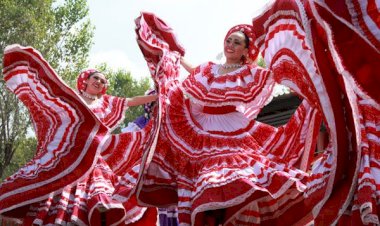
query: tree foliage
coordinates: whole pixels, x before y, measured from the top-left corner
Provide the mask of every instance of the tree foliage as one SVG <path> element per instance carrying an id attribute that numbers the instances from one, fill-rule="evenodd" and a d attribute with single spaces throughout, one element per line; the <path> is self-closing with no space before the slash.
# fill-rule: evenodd
<path id="1" fill-rule="evenodd" d="M 23 139 L 19 139 L 19 144 L 18 144 L 16 149 L 12 160 L 9 165 L 5 168 L 2 176 L 1 179 L 4 179 L 12 174 L 18 169 L 21 167 L 34 156 L 35 151 L 37 147 L 37 141 L 35 137 L 30 137 Z"/>
<path id="2" fill-rule="evenodd" d="M 260 55 L 257 61 L 257 65 L 261 67 L 266 68 L 266 65 L 263 57 Z"/>
<path id="3" fill-rule="evenodd" d="M 78 71 L 87 66 L 88 62 L 88 55 L 92 42 L 93 32 L 93 28 L 88 17 L 88 8 L 86 0 L 68 0 L 56 2 L 52 0 L 0 0 L 0 49 L 2 50 L 8 45 L 16 43 L 26 46 L 32 46 L 40 51 L 43 56 L 51 65 L 66 81 L 69 85 L 73 86 Z M 0 178 L 3 174 L 5 169 L 10 163 L 16 152 L 25 140 L 30 122 L 29 115 L 23 106 L 17 99 L 14 94 L 9 92 L 5 87 L 4 80 L 0 80 Z M 0 56 L 1 66 L 3 53 L 1 51 Z"/>

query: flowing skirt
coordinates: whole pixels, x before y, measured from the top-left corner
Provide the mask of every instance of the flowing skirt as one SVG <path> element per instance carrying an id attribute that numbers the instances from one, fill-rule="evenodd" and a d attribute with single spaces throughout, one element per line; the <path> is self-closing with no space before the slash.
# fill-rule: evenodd
<path id="1" fill-rule="evenodd" d="M 142 186 L 138 197 L 141 203 L 163 207 L 177 204 L 179 221 L 184 225 L 192 224 L 199 225 L 204 224 L 205 211 L 221 209 L 226 209 L 225 223 L 238 212 L 235 207 L 248 205 L 252 200 L 258 199 L 260 208 L 255 211 L 263 218 L 277 214 L 286 209 L 285 204 L 292 200 L 302 198 L 308 180 L 309 174 L 290 165 L 286 160 L 267 155 L 261 143 L 255 137 L 260 137 L 264 125 L 258 125 L 257 122 L 245 119 L 243 113 L 235 111 L 224 114 L 213 115 L 202 112 L 202 107 L 185 99 L 181 89 L 173 85 L 167 95 L 169 104 L 165 107 L 161 128 L 153 158 L 143 178 Z M 306 122 L 301 117 L 297 119 L 301 122 Z"/>
<path id="2" fill-rule="evenodd" d="M 118 225 L 124 222 L 125 214 L 125 210 L 123 206 L 120 202 L 116 202 L 111 198 L 114 190 L 114 186 L 118 180 L 109 167 L 100 157 L 93 170 L 85 179 L 74 185 L 65 186 L 61 194 L 53 195 L 46 200 L 31 205 L 24 221 L 24 225 L 45 225 L 52 224 L 65 225 L 69 224 L 82 225 L 103 225 Z"/>

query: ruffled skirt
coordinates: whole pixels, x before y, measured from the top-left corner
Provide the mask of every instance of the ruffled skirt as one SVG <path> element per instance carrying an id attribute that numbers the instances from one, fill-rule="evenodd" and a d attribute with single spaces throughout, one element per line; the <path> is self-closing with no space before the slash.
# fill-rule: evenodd
<path id="1" fill-rule="evenodd" d="M 64 187 L 60 194 L 53 194 L 46 200 L 31 205 L 24 221 L 24 225 L 47 225 L 51 224 L 66 225 L 74 224 L 75 225 L 103 225 L 118 225 L 124 222 L 125 214 L 125 210 L 122 204 L 111 199 L 114 190 L 114 186 L 117 182 L 117 178 L 102 158 L 99 158 L 93 170 L 86 178 L 75 185 Z"/>
<path id="2" fill-rule="evenodd" d="M 263 148 L 255 138 L 257 134 L 255 122 L 245 119 L 243 114 L 237 111 L 218 114 L 211 114 L 202 112 L 202 107 L 185 99 L 181 90 L 175 86 L 169 89 L 167 103 L 172 103 L 163 107 L 163 118 L 155 152 L 144 176 L 144 180 L 138 197 L 141 203 L 163 207 L 178 204 L 178 214 L 180 223 L 184 225 L 192 224 L 199 225 L 204 225 L 204 213 L 210 210 L 225 209 L 224 224 L 235 218 L 239 213 L 235 207 L 240 207 L 250 204 L 254 200 L 258 200 L 259 207 L 252 214 L 256 220 L 262 217 L 274 215 L 284 209 L 287 202 L 301 197 L 306 185 L 308 174 L 303 171 L 288 166 L 286 162 L 279 159 L 270 158 L 263 154 Z"/>

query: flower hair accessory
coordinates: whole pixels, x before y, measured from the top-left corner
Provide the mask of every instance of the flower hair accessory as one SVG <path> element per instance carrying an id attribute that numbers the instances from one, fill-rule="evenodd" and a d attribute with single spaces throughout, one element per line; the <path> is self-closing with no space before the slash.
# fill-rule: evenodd
<path id="1" fill-rule="evenodd" d="M 255 36 L 253 32 L 253 28 L 251 25 L 245 24 L 241 24 L 233 27 L 228 31 L 226 36 L 225 37 L 225 41 L 232 33 L 237 32 L 241 32 L 245 34 L 248 38 L 249 42 L 248 49 L 248 58 L 252 61 L 256 60 L 256 59 L 258 56 L 259 52 L 258 48 L 254 45 Z M 247 60 L 244 60 L 246 61 L 242 63 L 247 63 Z"/>
<path id="2" fill-rule="evenodd" d="M 83 93 L 86 89 L 87 86 L 86 81 L 90 76 L 96 73 L 102 73 L 95 69 L 87 69 L 83 71 L 82 71 L 79 75 L 77 79 L 77 88 L 80 93 Z M 102 95 L 106 93 L 107 87 L 107 83 L 103 88 L 101 92 Z"/>

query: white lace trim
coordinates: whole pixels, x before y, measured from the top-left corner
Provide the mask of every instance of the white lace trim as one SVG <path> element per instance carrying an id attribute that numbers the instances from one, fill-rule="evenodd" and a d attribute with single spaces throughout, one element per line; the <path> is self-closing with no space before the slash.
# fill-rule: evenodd
<path id="1" fill-rule="evenodd" d="M 141 219 L 145 213 L 147 209 L 147 207 L 140 207 L 136 206 L 134 209 L 136 210 L 131 213 L 139 212 L 139 214 L 138 214 L 133 217 L 128 217 L 128 213 L 126 216 L 126 219 L 124 223 L 126 224 L 130 224 L 135 222 Z M 128 212 L 130 212 L 129 210 Z"/>

